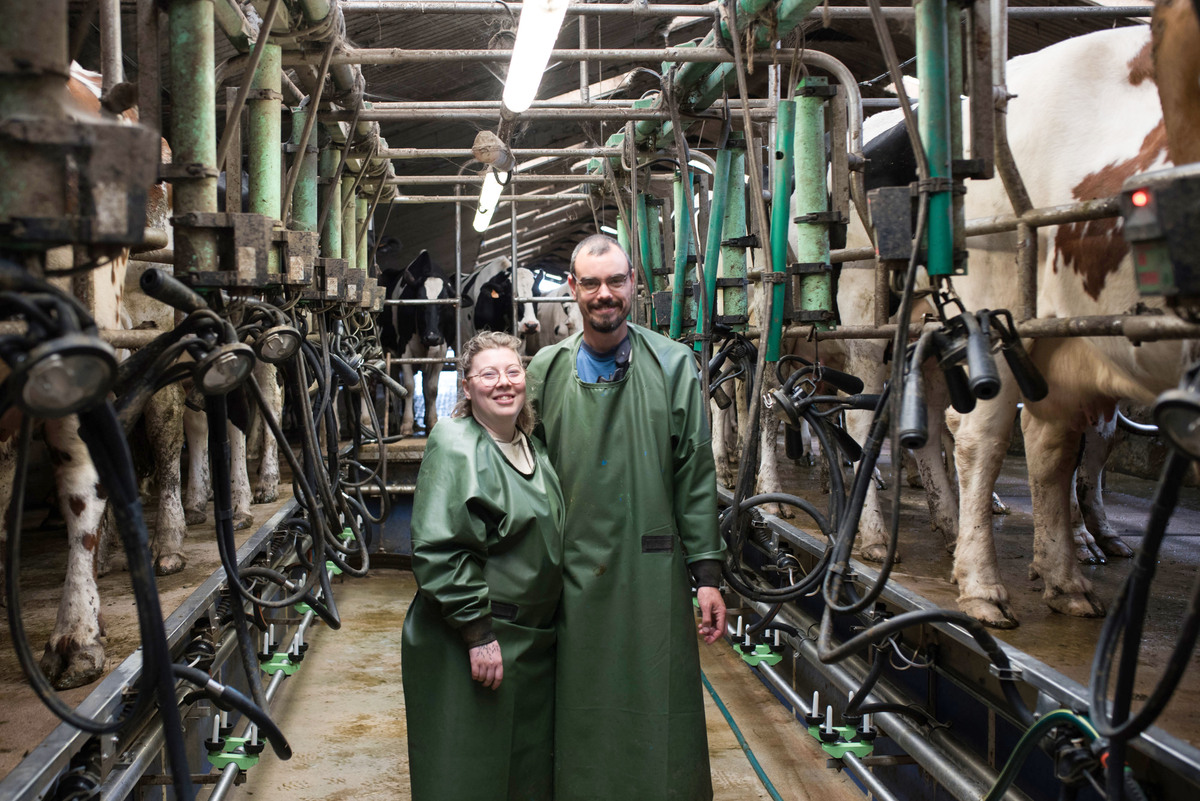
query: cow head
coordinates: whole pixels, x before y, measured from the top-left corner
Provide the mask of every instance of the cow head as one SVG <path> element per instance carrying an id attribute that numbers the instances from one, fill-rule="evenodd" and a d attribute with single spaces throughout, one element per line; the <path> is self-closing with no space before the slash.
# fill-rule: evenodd
<path id="1" fill-rule="evenodd" d="M 529 336 L 539 332 L 540 327 L 536 311 L 536 304 L 526 301 L 520 301 L 518 305 L 518 323 L 517 332 L 520 337 Z M 532 298 L 535 294 L 536 279 L 533 271 L 519 266 L 516 270 L 516 290 L 518 298 Z"/>

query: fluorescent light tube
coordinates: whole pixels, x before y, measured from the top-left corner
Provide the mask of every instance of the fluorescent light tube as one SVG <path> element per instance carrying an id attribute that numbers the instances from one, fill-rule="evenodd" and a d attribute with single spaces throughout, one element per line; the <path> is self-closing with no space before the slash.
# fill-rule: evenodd
<path id="1" fill-rule="evenodd" d="M 568 0 L 526 0 L 523 4 L 511 61 L 503 95 L 503 104 L 510 112 L 520 113 L 528 109 L 535 97 L 565 16 Z"/>
<path id="2" fill-rule="evenodd" d="M 491 219 L 501 196 L 504 188 L 501 182 L 508 180 L 508 173 L 497 173 L 490 168 L 485 176 L 481 191 L 476 215 L 473 224 L 474 231 L 482 233 L 489 227 Z"/>

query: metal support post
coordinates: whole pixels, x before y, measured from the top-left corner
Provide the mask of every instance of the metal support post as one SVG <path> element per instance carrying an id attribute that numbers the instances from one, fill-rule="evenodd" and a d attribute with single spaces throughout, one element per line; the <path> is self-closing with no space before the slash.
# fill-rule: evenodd
<path id="1" fill-rule="evenodd" d="M 304 152 L 294 151 L 293 160 L 299 164 L 297 176 L 291 199 L 291 227 L 296 230 L 307 231 L 316 231 L 318 224 L 317 188 L 318 174 L 318 159 L 316 147 L 310 142 L 305 148 Z M 308 108 L 293 108 L 292 113 L 292 135 L 290 145 L 293 148 L 299 147 L 305 125 L 310 116 Z"/>
<path id="2" fill-rule="evenodd" d="M 689 170 L 686 185 L 683 172 L 676 172 L 673 195 L 674 213 L 674 277 L 672 285 L 672 296 L 669 334 L 672 339 L 679 339 L 682 334 L 684 314 L 685 285 L 688 274 L 688 256 L 692 254 L 692 244 L 691 227 L 693 223 L 688 212 L 689 204 L 685 192 L 691 193 L 691 175 Z"/>
<path id="3" fill-rule="evenodd" d="M 361 194 L 356 197 L 356 216 L 357 224 L 355 229 L 358 233 L 356 247 L 356 262 L 351 262 L 350 266 L 367 271 L 369 256 L 367 244 L 368 239 L 367 234 L 369 227 L 367 223 L 370 212 L 370 204 L 367 198 Z"/>
<path id="4" fill-rule="evenodd" d="M 263 53 L 251 82 L 251 91 L 247 101 L 248 115 L 247 145 L 248 149 L 247 169 L 249 176 L 249 212 L 273 218 L 281 227 L 282 203 L 281 100 L 281 47 L 269 43 L 262 46 Z M 267 274 L 280 273 L 279 253 L 277 248 L 268 250 Z M 227 181 L 235 179 L 227 175 Z"/>
<path id="5" fill-rule="evenodd" d="M 716 285 L 722 229 L 725 221 L 726 195 L 729 191 L 731 152 L 728 148 L 723 148 L 718 151 L 715 164 L 712 205 L 710 212 L 704 252 L 704 272 L 706 307 L 700 309 L 697 315 L 696 334 L 703 334 L 716 309 Z M 698 340 L 694 345 L 698 352 L 702 343 Z"/>
<path id="6" fill-rule="evenodd" d="M 832 220 L 826 185 L 827 163 L 825 152 L 825 117 L 826 101 L 822 91 L 829 88 L 826 78 L 810 77 L 804 79 L 797 90 L 794 142 L 795 200 L 797 231 L 796 255 L 800 271 L 797 293 L 793 298 L 793 307 L 798 313 L 794 319 L 803 322 L 811 322 L 823 330 L 831 327 L 834 316 L 829 228 Z M 840 99 L 833 94 L 834 103 Z"/>
<path id="7" fill-rule="evenodd" d="M 320 250 L 321 256 L 327 258 L 341 258 L 342 246 L 342 216 L 340 212 L 340 192 L 334 194 L 333 207 L 327 217 L 325 228 L 321 231 Z M 326 185 L 334 179 L 342 156 L 340 150 L 331 143 L 320 151 L 318 159 L 319 184 Z M 330 196 L 322 190 L 319 194 L 319 202 L 323 202 Z"/>
<path id="8" fill-rule="evenodd" d="M 729 189 L 726 194 L 726 208 L 723 227 L 723 238 L 720 248 L 720 254 L 724 277 L 732 281 L 737 280 L 741 283 L 724 287 L 721 306 L 726 317 L 744 321 L 739 323 L 733 323 L 734 330 L 744 331 L 748 322 L 748 295 L 746 287 L 746 246 L 740 243 L 747 234 L 745 177 L 746 144 L 744 139 L 731 137 L 727 145 L 730 154 L 729 177 Z"/>
<path id="9" fill-rule="evenodd" d="M 169 78 L 173 99 L 172 132 L 173 164 L 182 171 L 174 183 L 174 211 L 178 218 L 191 212 L 212 213 L 217 212 L 217 189 L 214 25 L 212 0 L 172 0 L 169 9 Z M 210 229 L 177 226 L 175 230 L 176 244 L 175 272 L 210 272 L 218 269 L 216 232 Z"/>
<path id="10" fill-rule="evenodd" d="M 946 0 L 916 0 L 914 5 L 916 16 L 917 68 L 921 78 L 919 92 L 920 115 L 918 125 L 929 166 L 929 176 L 932 186 L 928 187 L 927 274 L 934 277 L 954 274 L 954 227 L 951 186 L 951 123 L 948 70 L 949 54 Z"/>
<path id="11" fill-rule="evenodd" d="M 341 180 L 341 205 L 340 209 L 342 220 L 342 249 L 340 257 L 349 265 L 356 264 L 357 228 L 357 213 L 355 200 L 355 176 L 347 174 L 344 170 Z"/>
<path id="12" fill-rule="evenodd" d="M 777 362 L 780 355 L 783 321 L 785 284 L 779 281 L 780 274 L 786 277 L 787 267 L 788 237 L 791 220 L 791 194 L 793 163 L 796 100 L 781 100 L 778 105 L 777 118 L 777 129 L 773 178 L 770 226 L 770 244 L 774 282 L 763 286 L 772 293 L 772 303 L 765 359 L 769 362 Z"/>

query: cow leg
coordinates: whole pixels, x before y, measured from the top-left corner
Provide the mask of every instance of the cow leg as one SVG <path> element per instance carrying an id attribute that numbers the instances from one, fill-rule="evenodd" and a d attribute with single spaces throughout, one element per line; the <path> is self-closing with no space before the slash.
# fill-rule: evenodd
<path id="1" fill-rule="evenodd" d="M 99 539 L 99 525 L 105 509 L 98 475 L 78 432 L 78 417 L 73 415 L 45 423 L 46 441 L 54 465 L 62 512 L 66 521 L 68 540 L 67 568 L 55 626 L 40 663 L 42 671 L 57 689 L 67 689 L 91 683 L 102 674 L 105 659 L 96 575 L 96 551 Z"/>
<path id="2" fill-rule="evenodd" d="M 736 455 L 732 450 L 736 434 L 733 430 L 733 419 L 735 412 L 733 405 L 723 411 L 713 401 L 710 405 L 713 424 L 712 429 L 712 439 L 715 469 L 718 482 L 725 487 L 732 487 L 736 478 Z"/>
<path id="3" fill-rule="evenodd" d="M 231 422 L 227 423 L 230 451 L 230 477 L 233 508 L 233 530 L 243 530 L 250 527 L 253 522 L 251 507 L 252 496 L 248 472 L 245 433 Z"/>
<path id="4" fill-rule="evenodd" d="M 437 399 L 442 371 L 442 365 L 436 364 L 427 364 L 422 372 L 424 389 L 425 407 L 424 423 L 427 437 L 437 421 Z M 447 352 L 447 346 L 443 344 L 429 348 L 426 352 L 428 358 L 437 358 L 444 359 Z"/>
<path id="5" fill-rule="evenodd" d="M 413 434 L 414 426 L 414 402 L 415 382 L 412 364 L 403 364 L 401 370 L 401 382 L 407 391 L 403 401 L 403 410 L 401 415 L 400 432 L 401 437 L 408 437 Z M 404 358 L 412 358 L 410 351 L 406 349 Z"/>
<path id="6" fill-rule="evenodd" d="M 160 575 L 169 575 L 180 571 L 186 564 L 183 546 L 186 524 L 181 495 L 181 462 L 183 435 L 182 413 L 184 394 L 179 384 L 173 384 L 157 392 L 146 405 L 145 420 L 154 458 L 158 497 L 155 532 L 155 570 Z"/>
<path id="7" fill-rule="evenodd" d="M 1069 517 L 1070 503 L 1070 487 L 1079 451 L 1080 435 L 1064 426 L 1037 416 L 1029 405 L 1022 416 L 1022 430 L 1025 442 L 1034 521 L 1034 557 L 1030 571 L 1031 577 L 1040 576 L 1045 583 L 1043 598 L 1055 610 L 1065 614 L 1086 617 L 1103 616 L 1103 605 L 1092 591 L 1090 582 L 1083 576 L 1076 558 Z"/>
<path id="8" fill-rule="evenodd" d="M 207 441 L 207 419 L 204 413 L 185 406 L 183 410 L 183 424 L 188 456 L 188 475 L 184 493 L 184 511 L 186 523 L 190 525 L 203 524 L 206 520 L 206 507 L 211 493 L 211 480 Z"/>
<path id="9" fill-rule="evenodd" d="M 1117 558 L 1131 558 L 1134 552 L 1119 536 L 1108 521 L 1102 494 L 1103 470 L 1115 444 L 1116 422 L 1114 415 L 1113 420 L 1101 423 L 1085 432 L 1081 459 L 1073 488 L 1076 494 L 1078 508 L 1085 532 L 1093 544 L 1092 553 L 1096 549 L 1105 556 Z"/>
<path id="10" fill-rule="evenodd" d="M 781 422 L 778 416 L 770 410 L 760 405 L 759 471 L 757 477 L 756 494 L 778 493 L 783 491 L 778 469 L 779 457 L 779 445 Z M 767 369 L 762 382 L 762 393 L 765 397 L 781 386 L 773 369 Z M 794 513 L 790 507 L 773 504 L 764 504 L 760 507 L 763 512 L 786 518 L 794 517 Z"/>
<path id="11" fill-rule="evenodd" d="M 910 487 L 914 472 L 920 479 L 917 486 L 923 488 L 926 496 L 932 530 L 941 536 L 948 550 L 952 552 L 955 547 L 958 528 L 958 489 L 947 468 L 943 453 L 948 444 L 944 435 L 946 428 L 945 415 L 949 402 L 944 383 L 937 369 L 928 364 L 926 374 L 929 436 L 925 447 L 911 452 L 916 471 L 910 472 Z"/>
<path id="12" fill-rule="evenodd" d="M 956 431 L 955 458 L 958 471 L 959 497 L 959 527 L 952 575 L 959 586 L 958 605 L 962 611 L 987 625 L 999 628 L 1014 628 L 1018 621 L 1009 604 L 1008 593 L 1000 578 L 992 528 L 991 495 L 1005 456 L 1016 411 L 1016 389 L 1012 378 L 1005 375 L 1000 396 L 990 401 L 981 401 L 971 414 L 963 415 Z"/>
<path id="13" fill-rule="evenodd" d="M 279 464 L 279 445 L 267 426 L 260 422 L 259 427 L 262 432 L 262 449 L 253 496 L 253 503 L 273 503 L 279 498 L 280 469 Z M 276 420 L 280 420 L 283 404 L 283 393 L 277 377 L 278 371 L 274 365 L 259 362 L 255 368 L 254 373 L 265 398 L 267 407 Z"/>

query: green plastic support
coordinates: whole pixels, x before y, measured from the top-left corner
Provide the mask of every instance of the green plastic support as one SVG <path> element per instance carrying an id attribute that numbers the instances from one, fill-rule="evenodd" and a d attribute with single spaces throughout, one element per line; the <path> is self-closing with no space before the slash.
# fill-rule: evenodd
<path id="1" fill-rule="evenodd" d="M 871 754 L 874 747 L 873 741 L 865 741 L 857 739 L 858 733 L 856 728 L 847 726 L 833 727 L 839 736 L 838 740 L 831 742 L 826 742 L 822 740 L 820 735 L 821 725 L 808 727 L 809 734 L 820 743 L 823 750 L 833 758 L 838 759 L 849 753 L 861 759 Z"/>
<path id="2" fill-rule="evenodd" d="M 734 644 L 733 648 L 749 666 L 756 667 L 761 664 L 772 666 L 778 663 L 782 660 L 782 655 L 772 651 L 770 646 L 764 643 L 759 643 L 747 652 L 741 644 Z"/>
<path id="3" fill-rule="evenodd" d="M 263 662 L 261 666 L 264 672 L 270 675 L 281 672 L 288 676 L 293 674 L 300 668 L 300 663 L 292 662 L 287 653 L 274 653 L 269 660 Z M 303 614 L 307 612 L 308 608 L 306 604 L 296 604 L 295 609 Z M 303 605 L 304 609 L 300 610 Z"/>
<path id="4" fill-rule="evenodd" d="M 334 576 L 339 575 L 343 572 L 341 568 L 336 565 L 333 561 L 327 559 L 326 564 L 326 569 L 330 576 Z"/>
<path id="5" fill-rule="evenodd" d="M 221 752 L 211 752 L 207 755 L 210 763 L 220 771 L 229 765 L 236 765 L 239 769 L 244 771 L 258 764 L 260 758 L 258 754 L 248 754 L 241 750 L 251 741 L 247 737 L 226 737 L 224 747 Z"/>

